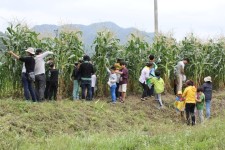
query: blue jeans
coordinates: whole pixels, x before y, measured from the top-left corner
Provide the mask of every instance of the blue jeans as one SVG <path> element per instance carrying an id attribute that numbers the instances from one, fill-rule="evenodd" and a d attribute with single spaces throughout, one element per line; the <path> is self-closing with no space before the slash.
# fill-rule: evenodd
<path id="1" fill-rule="evenodd" d="M 206 118 L 209 119 L 210 117 L 210 112 L 211 104 L 211 100 L 207 100 L 205 101 L 206 105 Z"/>
<path id="2" fill-rule="evenodd" d="M 74 80 L 73 89 L 73 100 L 78 100 L 79 98 L 79 85 L 78 80 Z"/>
<path id="3" fill-rule="evenodd" d="M 82 95 L 82 99 L 91 100 L 92 100 L 92 91 L 91 84 L 91 80 L 83 80 L 81 81 Z M 86 91 L 87 89 L 87 93 L 86 95 Z"/>
<path id="4" fill-rule="evenodd" d="M 22 82 L 24 90 L 24 95 L 26 100 L 30 100 L 30 94 L 32 98 L 33 103 L 34 102 L 36 101 L 36 97 L 33 85 L 33 82 L 28 80 L 28 75 L 26 73 L 22 73 Z"/>
<path id="5" fill-rule="evenodd" d="M 115 84 L 113 85 L 111 85 L 110 90 L 112 101 L 112 102 L 116 102 L 116 91 L 117 85 Z"/>

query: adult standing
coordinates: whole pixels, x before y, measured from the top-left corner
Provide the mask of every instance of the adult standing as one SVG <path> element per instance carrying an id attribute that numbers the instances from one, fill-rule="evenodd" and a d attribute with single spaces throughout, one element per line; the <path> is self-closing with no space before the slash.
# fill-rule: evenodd
<path id="1" fill-rule="evenodd" d="M 175 68 L 175 72 L 176 84 L 176 93 L 178 93 L 178 91 L 182 91 L 183 81 L 187 80 L 186 79 L 185 73 L 184 70 L 185 65 L 189 63 L 189 59 L 187 58 L 185 58 L 181 61 L 179 61 Z"/>
<path id="2" fill-rule="evenodd" d="M 205 95 L 206 111 L 206 118 L 209 119 L 210 117 L 211 102 L 212 96 L 212 80 L 210 76 L 208 76 L 204 78 L 204 82 L 206 82 L 202 85 L 203 91 L 203 92 Z"/>
<path id="3" fill-rule="evenodd" d="M 46 82 L 45 69 L 45 63 L 44 58 L 50 54 L 52 54 L 54 53 L 49 51 L 43 52 L 42 49 L 38 49 L 36 50 L 35 65 L 35 71 L 34 69 L 35 77 L 35 87 L 37 99 L 39 101 L 43 101 L 44 99 L 45 86 Z"/>
<path id="4" fill-rule="evenodd" d="M 91 77 L 94 72 L 94 70 L 93 65 L 88 61 L 90 61 L 90 57 L 86 55 L 83 57 L 83 61 L 85 61 L 80 65 L 78 73 L 80 75 L 81 79 L 82 96 L 82 99 L 91 100 L 92 100 L 92 94 L 91 81 Z M 86 91 L 87 89 L 87 93 L 86 95 Z"/>
<path id="5" fill-rule="evenodd" d="M 26 50 L 25 51 L 27 52 L 27 56 L 19 56 L 11 51 L 9 51 L 9 55 L 10 54 L 17 59 L 23 62 L 22 75 L 22 80 L 24 91 L 24 95 L 26 100 L 30 100 L 30 94 L 34 103 L 36 101 L 36 97 L 35 92 L 33 87 L 34 73 L 35 64 L 34 55 L 35 54 L 34 49 L 30 47 Z"/>

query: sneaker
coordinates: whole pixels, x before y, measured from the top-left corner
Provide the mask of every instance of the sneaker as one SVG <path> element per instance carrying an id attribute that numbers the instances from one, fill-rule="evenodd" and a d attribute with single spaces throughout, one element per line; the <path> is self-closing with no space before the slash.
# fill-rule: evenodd
<path id="1" fill-rule="evenodd" d="M 145 98 L 141 98 L 141 101 L 145 101 Z"/>

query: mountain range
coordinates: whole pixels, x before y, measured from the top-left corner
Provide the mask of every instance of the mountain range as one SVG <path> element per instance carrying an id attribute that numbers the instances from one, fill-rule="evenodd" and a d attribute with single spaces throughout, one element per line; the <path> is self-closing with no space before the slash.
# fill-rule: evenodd
<path id="1" fill-rule="evenodd" d="M 123 28 L 119 26 L 112 22 L 99 22 L 101 23 L 96 23 L 88 25 L 74 24 L 69 24 L 60 26 L 47 24 L 40 25 L 36 25 L 31 29 L 38 33 L 40 33 L 40 36 L 50 36 L 55 37 L 62 28 L 68 29 L 68 28 L 73 30 L 73 29 L 77 30 L 82 31 L 82 40 L 84 44 L 85 52 L 89 54 L 93 54 L 93 50 L 91 48 L 91 44 L 92 46 L 94 40 L 97 35 L 97 31 L 98 32 L 104 29 L 107 29 L 115 34 L 116 38 L 120 39 L 120 44 L 125 44 L 129 39 L 129 37 L 131 33 L 135 33 L 141 36 L 143 36 L 146 42 L 150 43 L 153 41 L 154 33 L 144 32 L 146 31 L 141 31 L 135 28 Z"/>

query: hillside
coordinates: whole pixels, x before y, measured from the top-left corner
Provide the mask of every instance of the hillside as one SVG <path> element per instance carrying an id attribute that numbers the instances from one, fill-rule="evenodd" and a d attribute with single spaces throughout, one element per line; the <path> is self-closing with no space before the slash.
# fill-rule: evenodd
<path id="1" fill-rule="evenodd" d="M 222 92 L 214 95 L 212 106 L 212 119 L 205 121 L 203 125 L 198 124 L 193 127 L 185 124 L 181 122 L 173 107 L 174 95 L 163 95 L 165 107 L 164 109 L 159 110 L 153 98 L 143 102 L 137 97 L 133 96 L 129 96 L 127 100 L 124 104 L 118 103 L 114 105 L 106 102 L 106 99 L 97 99 L 92 102 L 72 101 L 66 100 L 54 102 L 32 103 L 16 100 L 0 100 L 0 114 L 1 118 L 0 123 L 0 145 L 1 149 L 16 149 L 20 150 L 33 149 L 46 149 L 51 150 L 60 149 L 82 149 L 86 150 L 93 149 L 108 149 L 113 150 L 124 149 L 129 150 L 169 149 L 173 150 L 178 149 L 221 149 L 225 148 L 224 140 L 225 138 L 225 120 L 223 116 L 225 107 L 224 100 L 225 95 Z"/>
<path id="2" fill-rule="evenodd" d="M 93 53 L 93 49 L 92 51 L 91 46 L 92 45 L 95 37 L 96 37 L 97 33 L 98 32 L 104 29 L 108 29 L 114 33 L 115 33 L 115 36 L 119 39 L 121 44 L 125 44 L 129 38 L 129 35 L 132 33 L 137 33 L 142 36 L 145 37 L 145 40 L 150 43 L 153 41 L 153 37 L 154 35 L 155 34 L 142 31 L 137 30 L 139 29 L 133 28 L 124 28 L 120 27 L 114 23 L 110 22 L 104 22 L 100 23 L 96 23 L 89 25 L 71 24 L 69 24 L 61 26 L 44 24 L 45 25 L 37 25 L 32 28 L 35 31 L 39 33 L 43 36 L 51 36 L 55 37 L 58 29 L 59 33 L 62 28 L 78 30 L 82 31 L 82 40 L 85 46 L 85 49 L 87 53 Z"/>

